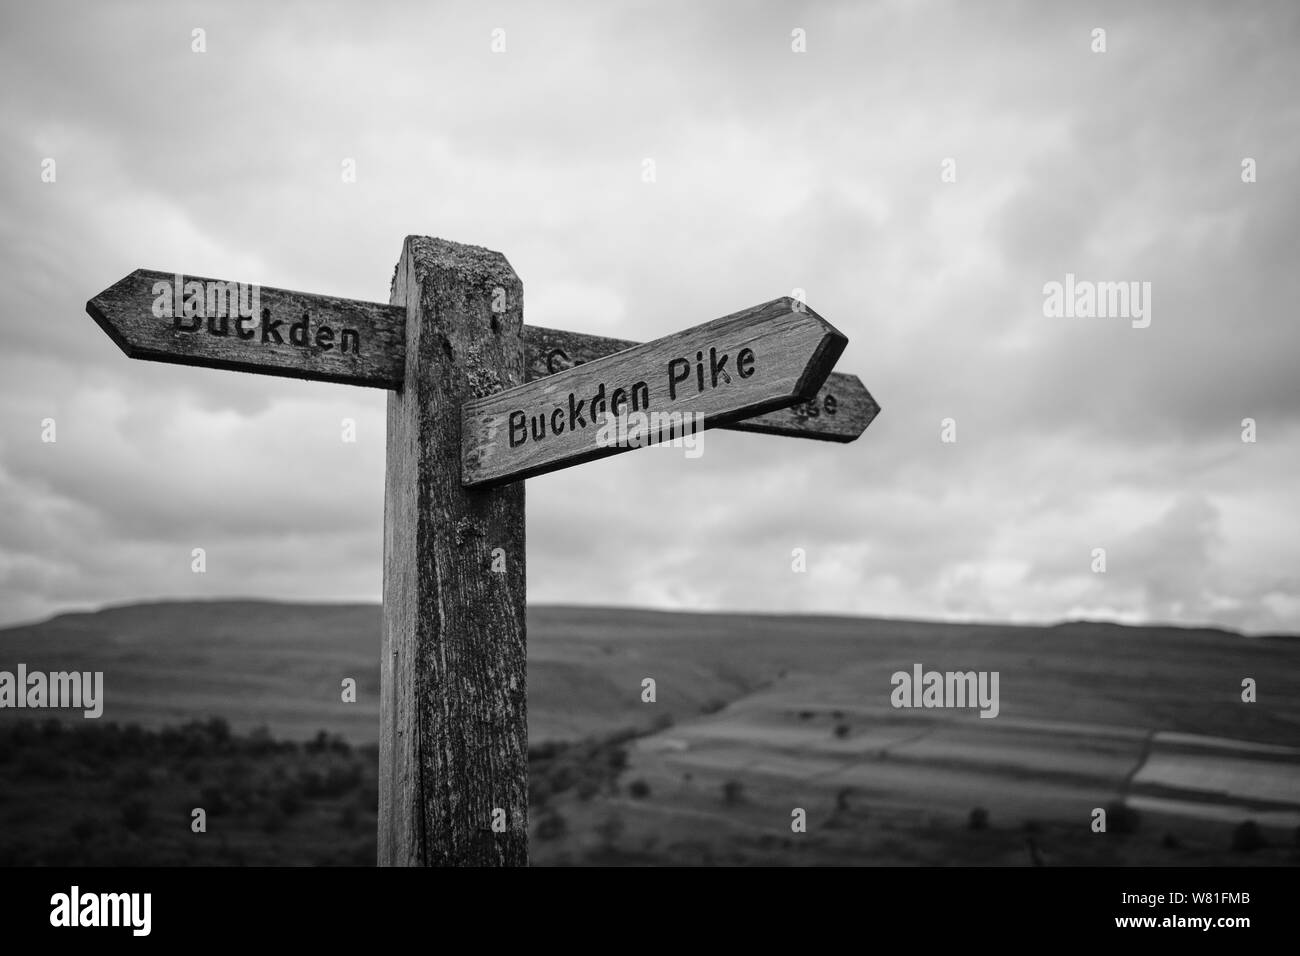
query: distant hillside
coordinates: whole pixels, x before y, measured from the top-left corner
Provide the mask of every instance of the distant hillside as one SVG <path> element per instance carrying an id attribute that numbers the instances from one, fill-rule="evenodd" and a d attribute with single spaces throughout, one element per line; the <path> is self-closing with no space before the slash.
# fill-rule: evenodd
<path id="1" fill-rule="evenodd" d="M 1250 638 L 1220 630 L 1076 623 L 1047 627 L 990 626 L 860 618 L 669 612 L 604 608 L 532 607 L 528 608 L 530 735 L 534 741 L 576 738 L 622 726 L 646 728 L 665 714 L 677 721 L 726 705 L 778 681 L 813 681 L 828 698 L 880 707 L 887 701 L 890 674 L 918 662 L 941 669 L 1001 670 L 1004 716 L 1099 720 L 1288 743 L 1300 740 L 1300 642 L 1285 638 Z M 106 720 L 157 727 L 220 715 L 242 732 L 264 724 L 277 736 L 306 740 L 322 728 L 362 745 L 377 740 L 380 609 L 374 605 L 293 604 L 253 601 L 143 603 L 55 617 L 49 621 L 0 630 L 0 668 L 105 671 Z M 1256 676 L 1264 704 L 1254 709 L 1237 701 L 1241 676 Z M 659 701 L 652 706 L 640 702 L 641 680 L 655 677 Z M 358 703 L 342 703 L 339 684 L 346 676 L 357 679 Z M 33 713 L 0 711 L 2 720 Z"/>
<path id="2" fill-rule="evenodd" d="M 1248 637 L 1220 630 L 1079 623 L 1021 627 L 848 618 L 661 612 L 599 608 L 529 608 L 530 825 L 534 863 L 757 863 L 1075 865 L 1293 865 L 1300 860 L 1300 640 Z M 0 710 L 0 862 L 358 863 L 373 860 L 380 608 L 228 601 L 129 605 L 0 631 L 0 670 L 104 670 L 106 704 L 102 721 L 20 724 L 51 712 Z M 990 720 L 969 709 L 893 709 L 891 675 L 917 665 L 940 671 L 997 671 L 1000 713 Z M 187 807 L 213 807 L 213 840 L 190 839 Z M 1099 836 L 1089 826 L 1097 807 L 1111 813 L 1112 831 Z M 357 680 L 359 703 L 341 702 L 340 681 Z M 792 807 L 807 812 L 807 833 L 791 832 Z M 1240 700 L 1245 677 L 1258 681 L 1258 702 Z M 657 702 L 641 702 L 641 681 L 655 678 Z M 149 735 L 110 724 L 138 723 L 160 731 Z M 362 748 L 317 735 L 322 729 Z"/>

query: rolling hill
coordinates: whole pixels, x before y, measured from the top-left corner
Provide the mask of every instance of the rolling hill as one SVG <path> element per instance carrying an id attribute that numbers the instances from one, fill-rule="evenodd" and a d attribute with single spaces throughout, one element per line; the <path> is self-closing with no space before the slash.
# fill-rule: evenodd
<path id="1" fill-rule="evenodd" d="M 534 765 L 538 862 L 726 862 L 776 859 L 789 862 L 1219 862 L 1233 828 L 1249 817 L 1265 829 L 1274 848 L 1300 823 L 1300 641 L 1285 636 L 1249 638 L 1222 630 L 1073 623 L 1047 627 L 534 606 L 528 610 L 530 743 L 551 753 L 625 729 L 618 779 L 579 796 L 545 758 Z M 106 720 L 158 728 L 220 716 L 239 734 L 264 726 L 277 738 L 308 741 L 322 729 L 365 748 L 376 742 L 380 611 L 376 606 L 222 601 L 133 604 L 0 630 L 0 669 L 104 671 Z M 973 709 L 895 709 L 890 675 L 917 665 L 941 671 L 998 671 L 999 714 L 986 721 Z M 1161 838 L 1124 844 L 1089 838 L 1092 812 L 1105 806 L 1158 822 Z M 0 709 L 0 725 L 49 713 Z M 808 832 L 795 839 L 790 822 L 796 808 L 808 816 Z M 356 679 L 358 703 L 341 701 L 341 680 Z M 1258 683 L 1258 701 L 1242 702 L 1241 685 L 1248 676 Z M 645 677 L 656 680 L 656 702 L 640 699 Z M 1249 857 L 1253 862 L 1285 862 L 1279 850 Z"/>

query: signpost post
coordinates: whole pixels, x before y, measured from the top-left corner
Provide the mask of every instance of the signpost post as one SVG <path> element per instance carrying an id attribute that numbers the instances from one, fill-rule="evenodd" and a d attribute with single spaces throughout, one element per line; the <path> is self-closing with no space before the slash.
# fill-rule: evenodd
<path id="1" fill-rule="evenodd" d="M 482 248 L 423 237 L 406 238 L 386 305 L 139 269 L 90 300 L 86 310 L 128 357 L 389 389 L 385 494 L 378 861 L 382 865 L 527 865 L 526 581 L 523 479 L 671 437 L 675 427 L 717 427 L 844 442 L 859 436 L 880 410 L 858 378 L 830 372 L 848 340 L 800 301 L 779 298 L 644 345 L 522 325 L 522 285 L 503 255 Z"/>

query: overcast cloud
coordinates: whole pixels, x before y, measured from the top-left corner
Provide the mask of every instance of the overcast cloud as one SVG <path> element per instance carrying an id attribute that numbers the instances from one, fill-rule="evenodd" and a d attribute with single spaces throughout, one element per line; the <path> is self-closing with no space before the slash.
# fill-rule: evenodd
<path id="1" fill-rule="evenodd" d="M 838 369 L 861 376 L 884 410 L 860 440 L 846 446 L 710 431 L 701 459 L 647 449 L 528 482 L 529 600 L 1028 621 L 1077 617 L 1221 624 L 1254 632 L 1300 629 L 1300 422 L 1297 213 L 1300 209 L 1300 8 L 1292 3 L 345 4 L 85 3 L 6 5 L 0 13 L 0 243 L 4 284 L 0 325 L 0 624 L 78 608 L 165 596 L 378 600 L 381 582 L 384 392 L 127 360 L 84 312 L 85 300 L 139 266 L 385 302 L 404 235 L 436 235 L 503 251 L 524 282 L 526 323 L 646 340 L 803 288 L 811 305 L 850 337 Z M 1151 282 L 1151 321 L 1044 317 L 1043 286 L 1069 273 L 1083 279 Z M 341 418 L 357 419 L 358 442 L 340 441 Z M 207 549 L 207 574 L 190 572 L 193 547 Z M 808 573 L 791 573 L 794 547 L 807 550 Z M 957 442 L 940 442 L 942 419 L 956 419 Z M 1243 158 L 1257 161 L 1258 183 L 1242 183 Z M 40 441 L 44 418 L 56 419 L 57 443 Z M 1093 573 L 1093 548 L 1107 549 L 1107 573 Z M 1106 29 L 1106 53 L 1091 52 L 1093 28 Z M 806 30 L 807 53 L 791 52 L 793 29 Z M 1258 442 L 1240 440 L 1246 417 L 1257 420 Z M 191 52 L 193 28 L 206 30 L 206 53 Z M 506 53 L 491 53 L 492 29 L 505 30 Z M 357 182 L 342 183 L 343 159 L 356 159 Z M 44 158 L 57 161 L 57 182 L 41 182 Z M 657 182 L 642 182 L 642 159 L 655 160 Z M 941 163 L 952 157 L 958 181 L 941 182 Z"/>

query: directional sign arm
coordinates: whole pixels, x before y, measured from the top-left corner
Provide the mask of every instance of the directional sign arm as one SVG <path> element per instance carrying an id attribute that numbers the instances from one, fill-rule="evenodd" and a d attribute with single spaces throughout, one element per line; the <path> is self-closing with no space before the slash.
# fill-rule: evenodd
<path id="1" fill-rule="evenodd" d="M 555 373 L 520 386 L 467 402 L 462 411 L 462 483 L 468 486 L 495 484 L 535 476 L 666 439 L 660 428 L 699 429 L 723 426 L 815 397 L 848 340 L 820 316 L 791 299 L 781 298 L 649 343 Z M 651 433 L 612 434 L 611 423 L 621 418 L 623 427 L 656 429 Z"/>
<path id="2" fill-rule="evenodd" d="M 404 308 L 247 284 L 138 269 L 87 302 L 86 310 L 129 358 L 391 389 L 400 387 L 404 371 L 406 317 Z"/>
<path id="3" fill-rule="evenodd" d="M 880 411 L 880 407 L 858 376 L 832 372 L 813 399 L 773 412 L 736 422 L 726 427 L 731 430 L 846 443 L 856 440 L 871 423 Z"/>
<path id="4" fill-rule="evenodd" d="M 626 340 L 525 325 L 523 335 L 526 352 L 525 381 L 534 381 L 578 365 L 593 361 L 632 348 L 641 343 Z"/>
<path id="5" fill-rule="evenodd" d="M 725 429 L 838 442 L 850 442 L 858 438 L 879 413 L 880 408 L 858 376 L 832 372 L 812 400 L 721 426 Z M 526 381 L 532 381 L 634 347 L 637 342 L 525 325 L 523 335 L 526 351 Z"/>

